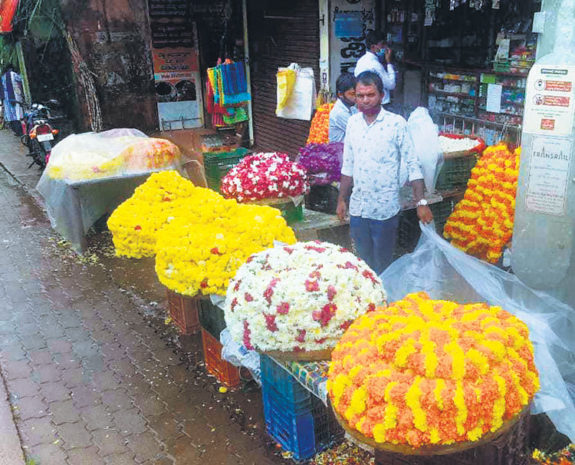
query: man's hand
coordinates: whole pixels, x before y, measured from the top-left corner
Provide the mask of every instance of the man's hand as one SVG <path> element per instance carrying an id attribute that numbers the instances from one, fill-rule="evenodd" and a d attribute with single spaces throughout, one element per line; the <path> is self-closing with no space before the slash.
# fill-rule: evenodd
<path id="1" fill-rule="evenodd" d="M 340 199 L 338 202 L 337 208 L 336 212 L 338 217 L 342 222 L 346 220 L 347 214 L 347 210 L 348 210 L 346 202 Z"/>
<path id="2" fill-rule="evenodd" d="M 389 47 L 387 47 L 385 54 L 385 60 L 387 64 L 390 64 L 391 62 L 392 49 Z"/>
<path id="3" fill-rule="evenodd" d="M 422 223 L 427 224 L 431 223 L 433 220 L 433 215 L 429 207 L 427 206 L 420 206 L 418 207 L 417 208 L 417 215 L 419 219 Z"/>

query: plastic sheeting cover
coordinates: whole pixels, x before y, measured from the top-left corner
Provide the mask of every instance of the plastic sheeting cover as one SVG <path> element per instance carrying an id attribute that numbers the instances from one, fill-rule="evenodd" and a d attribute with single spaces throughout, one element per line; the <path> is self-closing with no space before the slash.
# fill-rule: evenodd
<path id="1" fill-rule="evenodd" d="M 515 315 L 527 324 L 535 350 L 535 362 L 540 374 L 541 388 L 535 398 L 533 414 L 545 412 L 558 430 L 575 442 L 575 407 L 573 399 L 575 392 L 575 310 L 545 293 L 530 289 L 514 275 L 474 258 L 455 248 L 439 236 L 431 226 L 424 226 L 418 246 L 413 253 L 402 257 L 392 264 L 381 276 L 391 301 L 400 300 L 411 292 L 426 291 L 432 298 L 457 301 L 462 303 L 484 301 L 493 306 L 500 306 Z"/>

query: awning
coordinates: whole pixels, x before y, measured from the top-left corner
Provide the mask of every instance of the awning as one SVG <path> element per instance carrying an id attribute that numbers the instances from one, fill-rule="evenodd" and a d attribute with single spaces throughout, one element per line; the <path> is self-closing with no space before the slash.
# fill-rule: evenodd
<path id="1" fill-rule="evenodd" d="M 17 9 L 19 0 L 0 0 L 0 34 L 7 33 L 12 31 L 12 21 Z"/>

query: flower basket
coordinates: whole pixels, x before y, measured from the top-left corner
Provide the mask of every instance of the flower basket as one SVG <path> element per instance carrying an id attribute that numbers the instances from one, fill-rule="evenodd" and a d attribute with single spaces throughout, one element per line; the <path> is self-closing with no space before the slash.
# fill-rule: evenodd
<path id="1" fill-rule="evenodd" d="M 241 147 L 231 152 L 204 153 L 204 165 L 208 187 L 218 192 L 219 192 L 222 178 L 248 154 L 249 150 L 245 148 Z"/>
<path id="2" fill-rule="evenodd" d="M 329 349 L 310 351 L 294 351 L 290 352 L 274 351 L 261 352 L 266 355 L 274 358 L 281 361 L 299 361 L 306 362 L 319 361 L 330 360 L 332 351 L 333 349 Z"/>
<path id="3" fill-rule="evenodd" d="M 375 456 L 381 458 L 377 463 L 386 464 L 390 463 L 394 464 L 425 465 L 429 464 L 470 465 L 504 465 L 511 463 L 518 465 L 522 463 L 521 458 L 527 459 L 527 444 L 529 433 L 529 414 L 530 406 L 526 406 L 520 413 L 510 420 L 506 421 L 497 431 L 484 435 L 480 440 L 463 442 L 447 445 L 425 446 L 414 448 L 404 444 L 377 443 L 373 438 L 369 438 L 350 428 L 346 421 L 334 410 L 335 417 L 342 428 L 354 439 L 373 448 L 380 453 Z M 505 454 L 493 454 L 492 448 L 505 451 Z M 443 456 L 442 461 L 431 461 L 429 457 L 436 457 Z M 404 456 L 403 461 L 392 460 L 397 455 Z M 384 457 L 388 460 L 380 460 Z M 516 457 L 515 461 L 510 459 Z"/>
<path id="4" fill-rule="evenodd" d="M 249 203 L 260 205 L 266 205 L 278 209 L 286 221 L 287 225 L 291 225 L 298 222 L 303 221 L 304 217 L 303 207 L 303 203 L 299 202 L 296 204 L 297 201 L 301 200 L 301 197 L 295 201 L 290 198 L 267 199 L 259 201 L 253 201 Z"/>
<path id="5" fill-rule="evenodd" d="M 475 140 L 478 144 L 472 148 L 468 150 L 456 151 L 444 152 L 444 159 L 446 160 L 454 158 L 464 157 L 476 154 L 480 155 L 486 147 L 486 145 L 483 139 L 477 136 L 469 135 L 453 134 L 445 133 L 441 133 L 440 136 L 445 138 L 458 140 L 467 139 Z"/>
<path id="6" fill-rule="evenodd" d="M 200 305 L 200 298 L 197 296 L 192 298 L 178 294 L 168 289 L 167 290 L 168 312 L 170 317 L 177 327 L 182 335 L 190 335 L 199 332 L 201 327 L 199 320 L 198 309 Z"/>

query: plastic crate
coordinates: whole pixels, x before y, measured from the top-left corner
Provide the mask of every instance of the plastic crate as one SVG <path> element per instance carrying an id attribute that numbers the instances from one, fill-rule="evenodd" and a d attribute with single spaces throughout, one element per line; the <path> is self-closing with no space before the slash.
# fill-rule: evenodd
<path id="1" fill-rule="evenodd" d="M 200 328 L 198 309 L 200 301 L 200 297 L 189 297 L 178 294 L 168 289 L 167 290 L 168 312 L 170 317 L 183 335 L 190 335 L 199 332 Z"/>
<path id="2" fill-rule="evenodd" d="M 213 304 L 208 298 L 200 302 L 199 313 L 199 320 L 203 329 L 207 331 L 219 341 L 220 334 L 226 327 L 224 312 L 221 308 Z"/>
<path id="3" fill-rule="evenodd" d="M 331 185 L 318 185 L 316 186 L 311 186 L 309 194 L 306 195 L 305 201 L 306 209 L 331 214 L 336 214 L 339 193 L 339 189 Z"/>
<path id="4" fill-rule="evenodd" d="M 269 357 L 262 355 L 261 364 L 262 386 L 266 427 L 269 435 L 287 451 L 291 452 L 296 460 L 306 460 L 337 442 L 343 440 L 344 432 L 337 422 L 330 408 L 326 407 L 321 401 L 306 389 L 287 371 Z"/>
<path id="5" fill-rule="evenodd" d="M 204 167 L 209 188 L 219 192 L 222 178 L 226 175 L 231 168 L 236 165 L 248 154 L 249 150 L 245 148 L 241 147 L 232 152 L 227 152 L 213 153 L 209 152 L 203 154 L 204 158 Z"/>
<path id="6" fill-rule="evenodd" d="M 268 434 L 287 451 L 291 452 L 295 460 L 305 460 L 314 456 L 316 452 L 315 436 L 314 431 L 314 421 L 311 408 L 301 412 L 295 412 L 285 400 L 280 396 L 274 395 L 273 390 L 266 390 L 264 387 L 263 392 L 264 415 Z"/>
<path id="7" fill-rule="evenodd" d="M 433 214 L 434 218 L 435 225 L 437 233 L 442 236 L 444 227 L 449 217 L 454 210 L 455 206 L 462 197 L 461 195 L 456 197 L 450 198 L 438 203 L 430 205 L 430 208 Z"/>
<path id="8" fill-rule="evenodd" d="M 312 394 L 301 385 L 294 377 L 271 358 L 262 354 L 260 359 L 262 386 L 265 391 L 271 391 L 276 396 L 282 397 L 294 412 L 303 412 L 311 409 L 311 400 Z"/>
<path id="9" fill-rule="evenodd" d="M 470 177 L 471 172 L 477 161 L 477 157 L 474 155 L 469 155 L 460 157 L 445 159 L 435 186 L 437 191 L 447 191 L 459 188 L 466 187 L 468 181 Z"/>
<path id="10" fill-rule="evenodd" d="M 239 386 L 241 382 L 240 373 L 240 369 L 221 358 L 222 344 L 207 331 L 203 329 L 201 330 L 204 359 L 207 371 L 218 379 L 219 382 L 231 388 Z"/>

